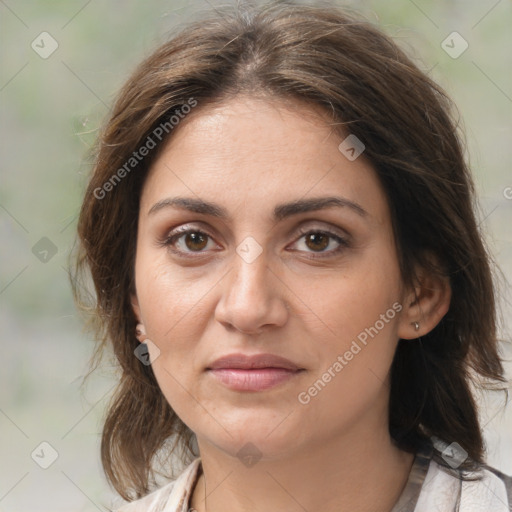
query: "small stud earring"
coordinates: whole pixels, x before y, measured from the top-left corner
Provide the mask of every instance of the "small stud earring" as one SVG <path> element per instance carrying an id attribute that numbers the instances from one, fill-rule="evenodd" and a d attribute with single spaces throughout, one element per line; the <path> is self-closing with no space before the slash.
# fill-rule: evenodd
<path id="1" fill-rule="evenodd" d="M 146 336 L 146 333 L 144 325 L 142 323 L 138 323 L 135 330 L 136 334 L 136 336 L 139 340 L 139 341 L 143 342 Z"/>
<path id="2" fill-rule="evenodd" d="M 416 331 L 418 331 L 420 326 L 418 322 L 413 322 L 413 325 Z"/>

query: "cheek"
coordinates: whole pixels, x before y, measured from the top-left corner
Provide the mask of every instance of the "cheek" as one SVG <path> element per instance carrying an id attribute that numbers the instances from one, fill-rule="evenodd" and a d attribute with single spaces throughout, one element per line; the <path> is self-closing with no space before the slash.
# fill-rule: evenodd
<path id="1" fill-rule="evenodd" d="M 170 265 L 165 256 L 150 254 L 146 255 L 142 254 L 136 265 L 136 281 L 137 293 L 142 317 L 146 325 L 146 331 L 148 335 L 159 347 L 163 351 L 167 351 L 171 340 L 174 345 L 187 344 L 189 340 L 193 339 L 193 334 L 200 326 L 198 322 L 203 316 L 208 291 L 214 283 L 213 279 L 198 278 L 190 269 L 178 269 Z"/>
<path id="2" fill-rule="evenodd" d="M 379 339 L 390 339 L 394 345 L 396 334 L 395 330 L 401 306 L 393 305 L 401 300 L 400 274 L 394 252 L 389 247 L 388 250 L 369 251 L 356 262 L 339 272 L 333 272 L 321 279 L 315 280 L 314 286 L 305 278 L 300 284 L 308 306 L 319 320 L 319 324 L 324 326 L 326 346 L 335 351 L 341 350 L 359 335 L 364 339 L 364 333 L 371 329 L 373 333 L 375 324 L 379 332 Z M 383 343 L 389 348 L 390 343 Z"/>
<path id="3" fill-rule="evenodd" d="M 319 366 L 314 369 L 315 377 L 319 378 L 329 369 L 337 375 L 343 374 L 343 378 L 331 379 L 326 375 L 326 380 L 336 382 L 343 386 L 357 386 L 360 390 L 370 383 L 367 378 L 373 371 L 381 380 L 385 380 L 394 355 L 398 338 L 398 321 L 402 306 L 399 301 L 399 293 L 384 287 L 376 294 L 376 281 L 371 286 L 364 286 L 359 282 L 351 286 L 346 281 L 344 286 L 335 287 L 336 282 L 332 283 L 331 293 L 325 293 L 311 299 L 311 308 L 320 312 L 321 322 L 310 321 L 307 336 L 308 340 L 316 340 L 314 349 L 318 356 Z M 325 295 L 330 297 L 327 301 Z M 341 355 L 341 368 L 339 364 Z"/>
<path id="4" fill-rule="evenodd" d="M 309 386 L 301 390 L 307 394 L 301 404 L 309 400 L 310 411 L 315 410 L 314 416 L 322 417 L 325 422 L 330 417 L 350 416 L 368 407 L 370 403 L 386 389 L 387 376 L 394 356 L 398 339 L 398 322 L 402 308 L 400 290 L 400 274 L 394 252 L 380 251 L 377 258 L 371 255 L 348 272 L 330 276 L 325 282 L 323 287 L 315 287 L 314 293 L 310 294 L 308 304 L 319 316 L 318 328 L 307 333 L 308 339 L 317 340 L 317 351 L 320 363 L 309 381 Z M 339 404 L 336 408 L 329 407 L 329 403 Z M 308 289 L 305 282 L 302 289 Z"/>
<path id="5" fill-rule="evenodd" d="M 211 312 L 208 293 L 215 281 L 210 278 L 199 279 L 187 270 L 181 271 L 171 267 L 165 256 L 141 252 L 136 260 L 136 285 L 141 315 L 145 325 L 148 338 L 158 347 L 159 354 L 152 364 L 153 371 L 164 396 L 180 417 L 185 420 L 188 411 L 191 407 L 191 396 L 188 391 L 194 394 L 194 386 L 202 359 L 198 350 L 198 343 L 202 336 Z"/>
<path id="6" fill-rule="evenodd" d="M 325 437 L 339 433 L 339 429 L 348 429 L 357 423 L 375 426 L 375 422 L 363 419 L 378 416 L 385 422 L 387 398 L 389 391 L 388 376 L 396 348 L 397 340 L 397 321 L 402 305 L 397 301 L 393 302 L 385 293 L 378 300 L 373 294 L 371 302 L 362 294 L 358 296 L 350 295 L 337 296 L 337 305 L 327 312 L 331 320 L 330 326 L 337 336 L 331 334 L 320 337 L 316 332 L 316 340 L 320 347 L 316 349 L 320 363 L 316 369 L 310 373 L 294 397 L 302 427 L 307 431 L 315 431 L 320 427 Z"/>

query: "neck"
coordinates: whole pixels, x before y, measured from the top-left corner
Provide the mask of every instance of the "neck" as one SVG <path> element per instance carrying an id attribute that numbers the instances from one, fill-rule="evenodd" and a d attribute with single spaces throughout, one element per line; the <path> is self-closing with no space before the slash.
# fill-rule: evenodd
<path id="1" fill-rule="evenodd" d="M 316 443 L 300 447 L 287 456 L 269 459 L 264 457 L 252 466 L 243 464 L 239 459 L 198 438 L 203 471 L 196 484 L 190 504 L 197 512 L 262 512 L 270 510 L 305 511 L 321 510 L 325 512 L 341 512 L 357 510 L 363 512 L 389 512 L 398 499 L 407 481 L 414 456 L 397 448 L 392 442 L 386 427 L 376 431 L 374 424 L 362 428 L 360 424 L 353 431 L 331 439 L 323 438 Z"/>

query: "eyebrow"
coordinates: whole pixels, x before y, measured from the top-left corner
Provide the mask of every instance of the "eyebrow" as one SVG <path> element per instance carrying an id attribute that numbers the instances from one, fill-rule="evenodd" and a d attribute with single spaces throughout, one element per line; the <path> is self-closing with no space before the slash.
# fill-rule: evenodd
<path id="1" fill-rule="evenodd" d="M 273 213 L 273 221 L 280 221 L 294 215 L 335 207 L 350 209 L 362 217 L 367 217 L 369 213 L 358 204 L 345 198 L 337 196 L 329 196 L 306 199 L 303 199 L 280 204 L 275 207 Z M 231 217 L 225 208 L 217 204 L 200 199 L 187 197 L 174 197 L 160 200 L 149 209 L 148 216 L 167 208 L 175 208 L 186 210 L 219 218 L 224 220 L 231 221 Z"/>

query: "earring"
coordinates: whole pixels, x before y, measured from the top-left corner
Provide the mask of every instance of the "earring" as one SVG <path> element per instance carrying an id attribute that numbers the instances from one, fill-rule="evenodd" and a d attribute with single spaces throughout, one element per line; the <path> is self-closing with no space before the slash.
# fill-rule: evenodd
<path id="1" fill-rule="evenodd" d="M 137 324 L 137 325 L 135 330 L 137 339 L 142 342 L 144 341 L 146 337 L 146 333 L 144 325 L 141 323 Z"/>
<path id="2" fill-rule="evenodd" d="M 414 327 L 416 331 L 418 331 L 420 326 L 418 322 L 413 322 L 412 324 Z"/>

